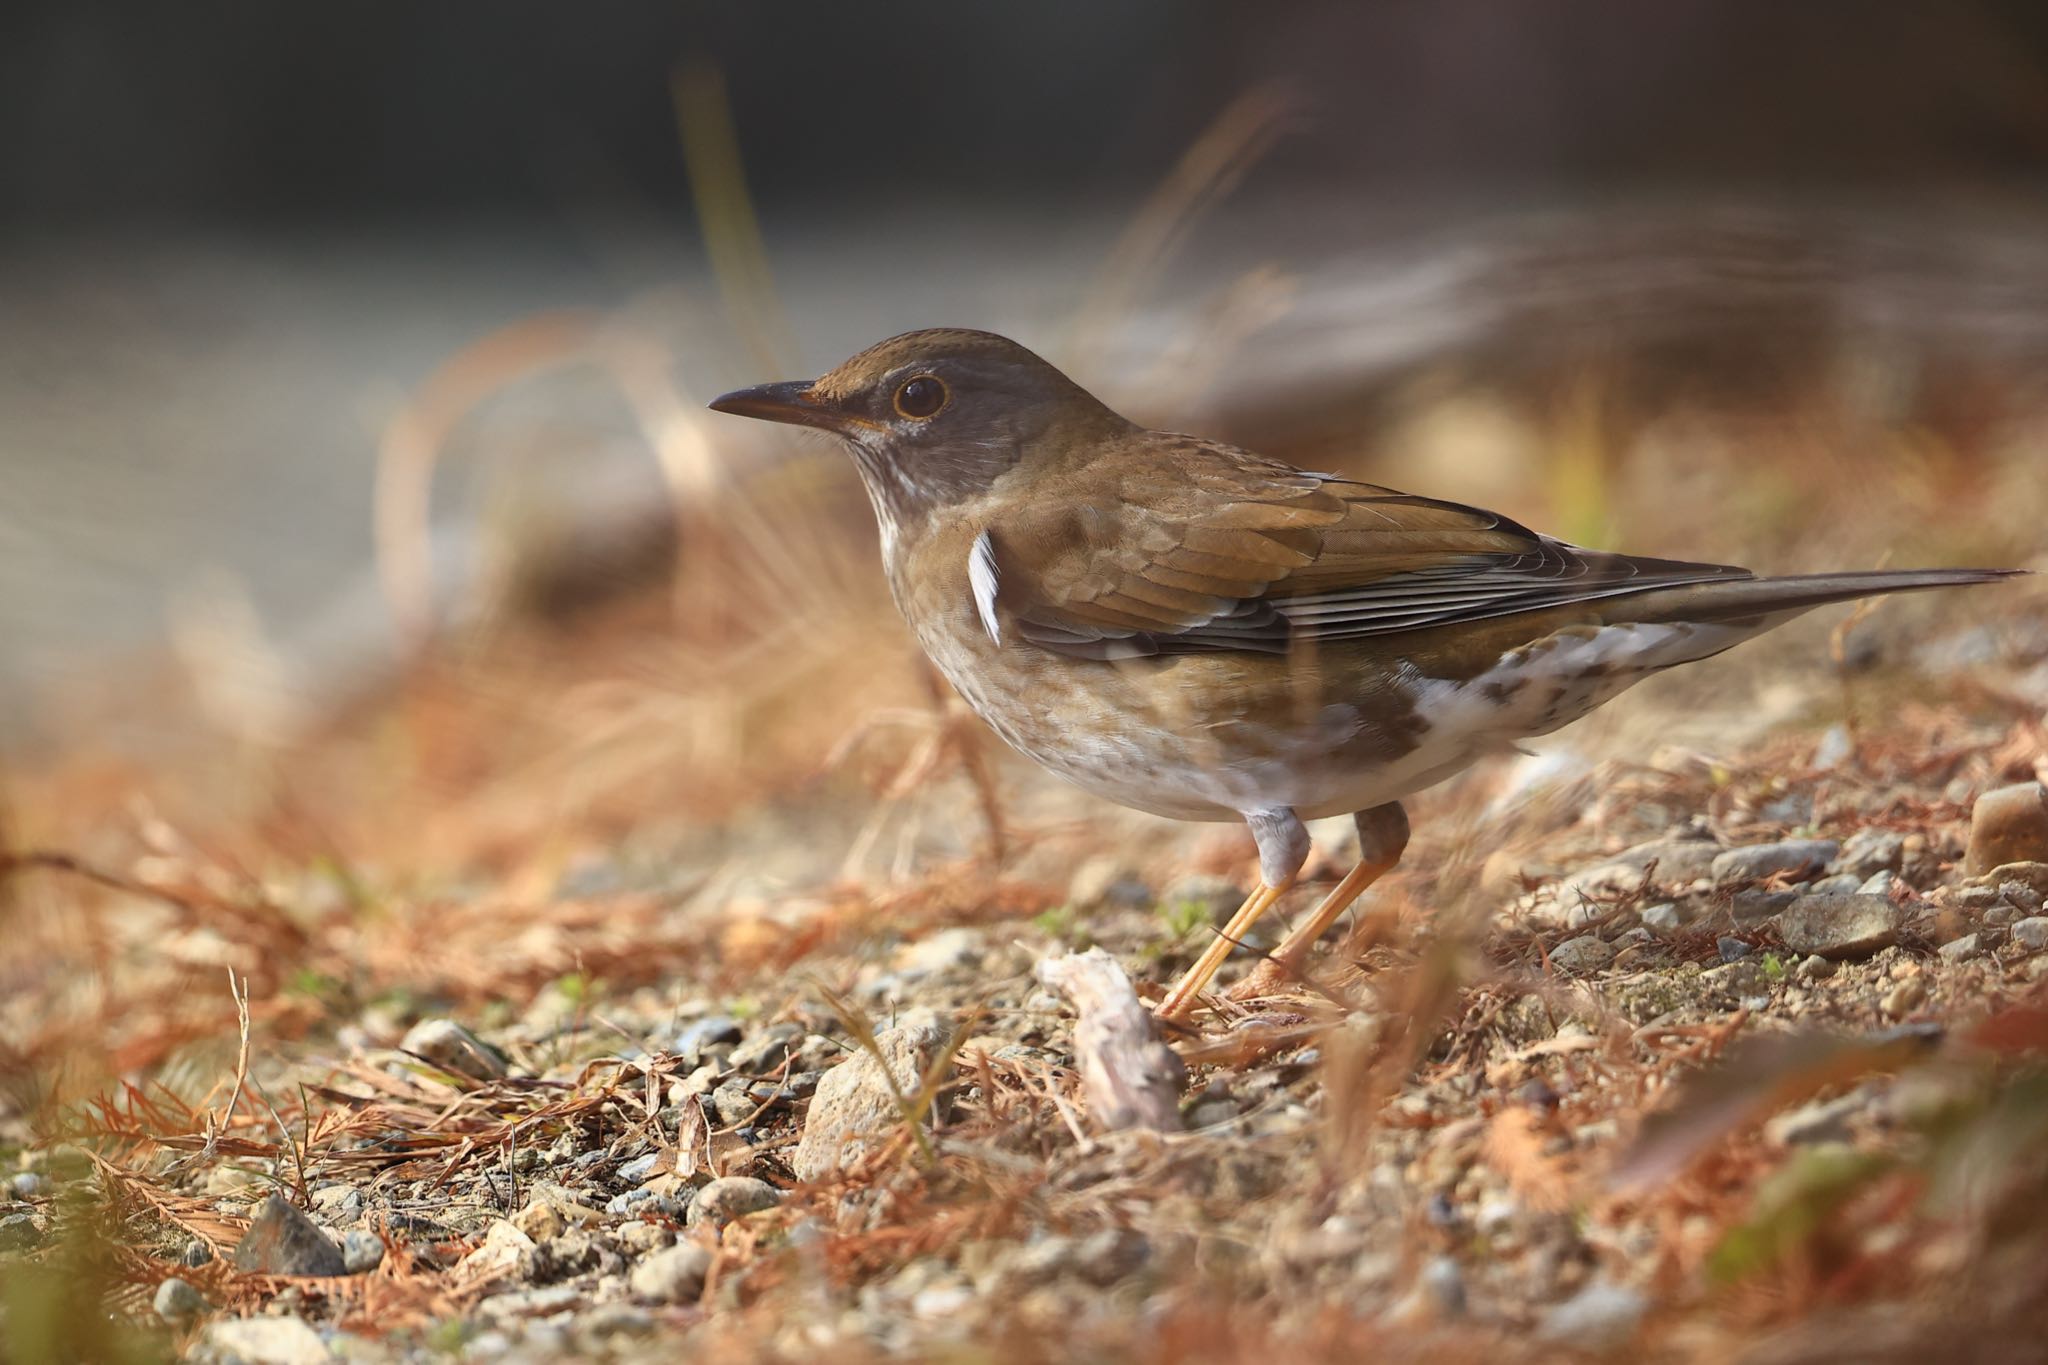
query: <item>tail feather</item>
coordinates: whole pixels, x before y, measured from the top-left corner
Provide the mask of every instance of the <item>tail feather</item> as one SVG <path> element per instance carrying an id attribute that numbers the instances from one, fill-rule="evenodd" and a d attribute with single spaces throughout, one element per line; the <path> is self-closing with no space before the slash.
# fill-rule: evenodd
<path id="1" fill-rule="evenodd" d="M 1879 594 L 1965 586 L 1993 582 L 2028 573 L 2018 569 L 1929 569 L 1863 571 L 1716 581 L 1648 593 L 1617 603 L 1633 621 L 1681 620 L 1698 621 L 1782 620 L 1814 607 Z"/>

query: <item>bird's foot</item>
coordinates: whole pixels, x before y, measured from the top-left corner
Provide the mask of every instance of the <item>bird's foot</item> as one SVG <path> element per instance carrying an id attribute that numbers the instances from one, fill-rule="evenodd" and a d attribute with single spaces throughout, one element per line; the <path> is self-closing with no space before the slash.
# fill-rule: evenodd
<path id="1" fill-rule="evenodd" d="M 1303 985 L 1298 968 L 1270 957 L 1259 961 L 1251 971 L 1224 992 L 1225 998 L 1234 1002 L 1247 1002 L 1294 992 Z"/>

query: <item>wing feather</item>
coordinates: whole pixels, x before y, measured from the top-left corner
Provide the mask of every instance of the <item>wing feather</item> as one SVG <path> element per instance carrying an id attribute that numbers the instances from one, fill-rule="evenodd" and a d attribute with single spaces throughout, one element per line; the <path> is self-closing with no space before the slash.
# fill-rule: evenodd
<path id="1" fill-rule="evenodd" d="M 1024 640 L 1077 657 L 1114 658 L 1209 650 L 1283 652 L 1301 640 L 1358 638 L 1475 620 L 1666 587 L 1752 576 L 1733 566 L 1638 558 L 1574 547 L 1479 508 L 1291 468 L 1227 446 L 1157 435 L 1164 458 L 1130 461 L 1122 474 L 1091 468 L 1058 501 L 990 526 L 983 536 L 991 555 L 987 579 Z"/>

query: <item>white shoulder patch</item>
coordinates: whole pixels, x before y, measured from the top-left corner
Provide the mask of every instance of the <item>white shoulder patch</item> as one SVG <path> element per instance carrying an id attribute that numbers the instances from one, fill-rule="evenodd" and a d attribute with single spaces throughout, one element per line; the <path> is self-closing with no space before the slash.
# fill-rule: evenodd
<path id="1" fill-rule="evenodd" d="M 976 539 L 971 550 L 968 568 L 970 584 L 979 616 L 992 641 L 1001 645 L 1000 629 L 996 609 L 999 574 L 989 533 L 985 528 Z"/>

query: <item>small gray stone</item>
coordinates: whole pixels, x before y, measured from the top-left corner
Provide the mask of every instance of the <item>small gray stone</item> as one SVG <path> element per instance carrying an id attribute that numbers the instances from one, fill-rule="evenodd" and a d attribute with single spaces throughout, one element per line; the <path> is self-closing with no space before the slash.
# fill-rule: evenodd
<path id="1" fill-rule="evenodd" d="M 684 1206 L 676 1196 L 666 1193 L 652 1184 L 620 1194 L 607 1201 L 604 1211 L 609 1214 L 625 1217 L 656 1215 L 673 1218 L 684 1214 Z"/>
<path id="2" fill-rule="evenodd" d="M 33 1215 L 26 1213 L 14 1213 L 0 1217 L 0 1253 L 23 1252 L 31 1250 L 40 1245 L 43 1237 L 42 1231 Z"/>
<path id="3" fill-rule="evenodd" d="M 510 1220 L 499 1219 L 490 1223 L 481 1241 L 457 1263 L 457 1272 L 471 1281 L 511 1275 L 530 1276 L 538 1266 L 537 1243 Z"/>
<path id="4" fill-rule="evenodd" d="M 709 1098 L 720 1126 L 729 1128 L 748 1122 L 762 1106 L 749 1094 L 748 1082 L 736 1078 L 721 1085 Z"/>
<path id="5" fill-rule="evenodd" d="M 805 1035 L 803 1028 L 791 1023 L 778 1023 L 759 1030 L 732 1051 L 725 1064 L 733 1071 L 754 1075 L 772 1072 L 780 1069 L 802 1042 Z"/>
<path id="6" fill-rule="evenodd" d="M 1723 852 L 1718 844 L 1708 840 L 1668 838 L 1637 845 L 1598 864 L 1575 872 L 1557 883 L 1551 893 L 1556 903 L 1566 908 L 1567 922 L 1573 928 L 1604 913 L 1615 896 L 1635 892 L 1646 883 L 1655 887 L 1683 887 L 1707 875 L 1716 856 Z"/>
<path id="7" fill-rule="evenodd" d="M 2008 904 L 2028 914 L 2039 911 L 2048 897 L 2048 876 L 2042 874 L 2048 870 L 2041 864 L 2017 864 L 1994 869 L 1992 876 L 2000 878 L 1998 885 L 2000 897 Z M 2022 870 L 2027 872 L 2029 880 L 2009 879 L 2008 874 Z"/>
<path id="8" fill-rule="evenodd" d="M 1977 877 L 2005 864 L 2028 862 L 2048 863 L 2048 790 L 2039 782 L 2027 782 L 1992 790 L 1978 798 L 1973 809 L 1965 867 L 1967 874 Z"/>
<path id="9" fill-rule="evenodd" d="M 680 1030 L 671 1050 L 693 1068 L 704 1064 L 708 1054 L 715 1050 L 729 1051 L 741 1041 L 743 1035 L 740 1023 L 729 1016 L 717 1015 L 694 1020 Z"/>
<path id="10" fill-rule="evenodd" d="M 262 1316 L 218 1321 L 209 1325 L 193 1358 L 221 1365 L 321 1365 L 335 1359 L 317 1331 L 301 1318 L 286 1316 Z"/>
<path id="11" fill-rule="evenodd" d="M 1795 902 L 1802 893 L 1795 891 L 1774 891 L 1752 888 L 1736 892 L 1731 900 L 1730 911 L 1736 920 L 1746 922 L 1764 920 L 1781 913 Z"/>
<path id="12" fill-rule="evenodd" d="M 811 1034 L 806 1037 L 792 1055 L 792 1073 L 822 1073 L 846 1058 L 853 1049 L 849 1044 L 820 1034 Z"/>
<path id="13" fill-rule="evenodd" d="M 1939 954 L 1944 960 L 1953 963 L 1965 961 L 1979 955 L 1982 950 L 1980 936 L 1976 933 L 1969 933 L 1940 946 Z"/>
<path id="14" fill-rule="evenodd" d="M 1851 893 L 1859 891 L 1863 884 L 1863 880 L 1855 875 L 1847 873 L 1838 873 L 1821 878 L 1812 883 L 1809 889 L 1816 893 Z M 1888 873 L 1878 875 L 1889 877 Z"/>
<path id="15" fill-rule="evenodd" d="M 900 1128 L 903 1122 L 889 1080 L 905 1096 L 915 1096 L 922 1088 L 924 1072 L 946 1035 L 931 1025 L 908 1024 L 879 1033 L 875 1039 L 880 1056 L 888 1058 L 887 1072 L 875 1054 L 863 1048 L 824 1074 L 807 1111 L 800 1140 L 790 1166 L 799 1180 L 814 1181 L 855 1163 L 877 1142 Z"/>
<path id="16" fill-rule="evenodd" d="M 1814 809 L 1812 796 L 1807 792 L 1791 791 L 1769 800 L 1758 809 L 1758 818 L 1767 823 L 1790 826 L 1808 825 L 1812 822 Z"/>
<path id="17" fill-rule="evenodd" d="M 1615 950 L 1595 935 L 1582 935 L 1563 942 L 1549 952 L 1549 963 L 1557 970 L 1568 974 L 1579 975 L 1595 971 L 1611 962 Z"/>
<path id="18" fill-rule="evenodd" d="M 1538 1339 L 1586 1352 L 1601 1353 L 1615 1350 L 1633 1340 L 1650 1305 L 1648 1299 L 1638 1291 L 1603 1280 L 1594 1280 L 1572 1297 L 1547 1311 L 1537 1331 Z"/>
<path id="19" fill-rule="evenodd" d="M 692 1303 L 699 1299 L 713 1264 L 713 1255 L 703 1247 L 685 1242 L 651 1253 L 635 1267 L 629 1281 L 633 1294 L 644 1301 L 667 1304 Z"/>
<path id="20" fill-rule="evenodd" d="M 1885 898 L 1862 895 L 1810 895 L 1802 896 L 1780 915 L 1778 928 L 1783 941 L 1790 951 L 1838 960 L 1867 957 L 1896 942 L 1898 913 Z"/>
<path id="21" fill-rule="evenodd" d="M 622 1223 L 614 1233 L 615 1239 L 622 1248 L 636 1255 L 648 1255 L 673 1245 L 675 1238 L 673 1231 L 657 1223 L 636 1220 Z"/>
<path id="22" fill-rule="evenodd" d="M 713 1180 L 699 1190 L 688 1211 L 687 1222 L 691 1227 L 707 1221 L 718 1227 L 739 1217 L 774 1207 L 781 1201 L 781 1193 L 761 1179 L 742 1176 L 729 1176 Z"/>
<path id="23" fill-rule="evenodd" d="M 1956 888 L 1949 897 L 1951 905 L 1964 910 L 1985 911 L 2001 904 L 2001 895 L 1995 887 L 1978 885 Z"/>
<path id="24" fill-rule="evenodd" d="M 1800 978 L 1810 980 L 1823 980 L 1834 976 L 1838 968 L 1835 963 L 1824 957 L 1817 955 L 1810 955 L 1801 962 L 1796 972 Z"/>
<path id="25" fill-rule="evenodd" d="M 1712 878 L 1719 885 L 1758 881 L 1781 875 L 1792 881 L 1802 881 L 1820 872 L 1839 854 L 1840 846 L 1831 840 L 1793 840 L 1727 850 L 1712 861 Z"/>
<path id="26" fill-rule="evenodd" d="M 1565 927 L 1576 929 L 1582 928 L 1603 917 L 1613 908 L 1611 904 L 1574 895 L 1566 900 Z"/>
<path id="27" fill-rule="evenodd" d="M 15 1198 L 21 1200 L 33 1200 L 47 1197 L 52 1191 L 52 1184 L 46 1176 L 38 1172 L 25 1171 L 15 1174 L 10 1181 L 10 1187 Z"/>
<path id="28" fill-rule="evenodd" d="M 1982 912 L 1982 921 L 1987 927 L 2004 928 L 2010 926 L 2023 917 L 2013 906 L 2000 904 L 1987 909 Z"/>
<path id="29" fill-rule="evenodd" d="M 1717 939 L 1716 947 L 1722 962 L 1729 963 L 1750 955 L 1754 950 L 1752 945 L 1740 939 L 1729 936 L 1722 936 Z"/>
<path id="30" fill-rule="evenodd" d="M 769 1080 L 761 1080 L 744 1087 L 747 1097 L 763 1112 L 785 1108 L 799 1096 L 794 1088 Z M 815 1079 L 810 1084 L 810 1089 L 815 1090 Z"/>
<path id="31" fill-rule="evenodd" d="M 196 1316 L 208 1310 L 208 1304 L 198 1290 L 184 1279 L 169 1277 L 160 1282 L 153 1299 L 152 1308 L 158 1316 L 168 1322 L 179 1322 Z"/>
<path id="32" fill-rule="evenodd" d="M 1668 836 L 1631 847 L 1607 862 L 1609 866 L 1620 865 L 1651 872 L 1653 883 L 1663 885 L 1685 885 L 1711 875 L 1712 862 L 1725 850 L 1711 838 Z"/>
<path id="33" fill-rule="evenodd" d="M 351 1229 L 343 1234 L 341 1249 L 344 1266 L 349 1274 L 364 1274 L 377 1268 L 384 1260 L 385 1246 L 380 1236 L 365 1229 Z"/>
<path id="34" fill-rule="evenodd" d="M 1845 725 L 1838 723 L 1828 727 L 1817 744 L 1809 766 L 1817 771 L 1826 772 L 1836 770 L 1854 756 L 1855 748 L 1853 738 Z"/>
<path id="35" fill-rule="evenodd" d="M 695 1097 L 708 1095 L 716 1088 L 721 1072 L 715 1065 L 701 1065 L 695 1067 L 688 1075 L 672 1082 L 665 1097 L 670 1105 L 679 1105 Z"/>
<path id="36" fill-rule="evenodd" d="M 312 1207 L 329 1226 L 351 1223 L 361 1217 L 363 1210 L 363 1199 L 360 1191 L 346 1184 L 332 1184 L 311 1191 Z"/>
<path id="37" fill-rule="evenodd" d="M 508 1073 L 508 1061 L 501 1052 L 452 1019 L 425 1019 L 413 1026 L 400 1042 L 400 1050 L 416 1055 L 446 1072 L 479 1080 L 500 1079 Z"/>
<path id="38" fill-rule="evenodd" d="M 1879 871 L 1900 871 L 1904 860 L 1904 838 L 1896 832 L 1874 828 L 1865 828 L 1852 833 L 1843 843 L 1839 853 L 1831 864 L 1831 871 L 1865 880 Z"/>
<path id="39" fill-rule="evenodd" d="M 1889 897 L 1898 881 L 1896 874 L 1888 870 L 1881 870 L 1872 874 L 1854 889 L 1860 894 L 1884 896 Z"/>
<path id="40" fill-rule="evenodd" d="M 1677 906 L 1671 903 L 1659 903 L 1645 908 L 1640 915 L 1643 926 L 1661 935 L 1669 935 L 1677 932 L 1684 926 L 1684 920 Z"/>
<path id="41" fill-rule="evenodd" d="M 627 1162 L 618 1168 L 617 1179 L 624 1184 L 637 1185 L 659 1173 L 664 1157 L 664 1153 L 656 1151 Z"/>
<path id="42" fill-rule="evenodd" d="M 1467 1295 L 1461 1268 L 1456 1260 L 1448 1256 L 1439 1255 L 1432 1258 L 1423 1269 L 1419 1286 L 1439 1313 L 1446 1318 L 1462 1317 L 1467 1310 Z"/>
<path id="43" fill-rule="evenodd" d="M 2030 953 L 2036 953 L 2048 948 L 2048 916 L 2031 916 L 2019 920 L 2012 925 L 2010 931 L 2011 942 Z"/>
<path id="44" fill-rule="evenodd" d="M 330 1277 L 348 1274 L 341 1252 L 325 1232 L 305 1214 L 278 1194 L 271 1194 L 261 1202 L 233 1257 L 237 1269 L 267 1274 Z"/>
<path id="45" fill-rule="evenodd" d="M 188 1267 L 195 1268 L 205 1265 L 214 1259 L 213 1249 L 204 1241 L 196 1238 L 186 1244 L 180 1258 L 182 1264 Z"/>

